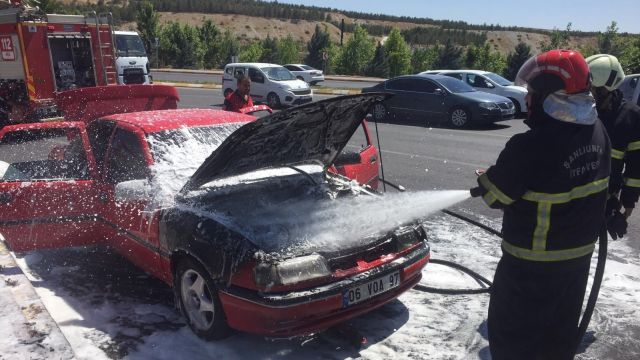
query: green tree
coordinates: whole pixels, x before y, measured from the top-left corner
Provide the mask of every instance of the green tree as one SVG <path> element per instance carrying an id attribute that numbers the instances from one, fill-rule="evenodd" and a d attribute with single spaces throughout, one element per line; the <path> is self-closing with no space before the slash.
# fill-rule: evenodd
<path id="1" fill-rule="evenodd" d="M 640 73 L 640 36 L 636 36 L 625 40 L 622 44 L 622 50 L 620 55 L 619 60 L 626 74 L 635 74 Z"/>
<path id="2" fill-rule="evenodd" d="M 550 35 L 549 42 L 544 41 L 540 43 L 541 51 L 543 52 L 548 51 L 554 49 L 565 49 L 569 47 L 569 43 L 572 23 L 570 21 L 566 26 L 565 30 L 560 30 L 555 27 Z"/>
<path id="3" fill-rule="evenodd" d="M 299 49 L 297 44 L 291 35 L 289 35 L 285 38 L 280 40 L 278 44 L 278 59 L 280 64 L 299 63 Z"/>
<path id="4" fill-rule="evenodd" d="M 434 67 L 438 69 L 461 69 L 461 59 L 462 49 L 454 45 L 450 39 L 448 39 L 443 47 L 440 48 Z"/>
<path id="5" fill-rule="evenodd" d="M 239 61 L 244 62 L 258 62 L 262 54 L 263 48 L 259 42 L 254 42 L 244 47 L 240 50 Z"/>
<path id="6" fill-rule="evenodd" d="M 619 45 L 620 39 L 619 39 L 617 23 L 613 20 L 610 25 L 606 29 L 604 33 L 598 35 L 598 45 L 600 53 L 613 55 L 617 57 L 621 54 L 621 49 Z"/>
<path id="7" fill-rule="evenodd" d="M 61 4 L 58 1 L 54 0 L 39 0 L 39 6 L 41 10 L 48 14 L 54 13 L 58 13 L 62 8 Z"/>
<path id="8" fill-rule="evenodd" d="M 464 58 L 464 65 L 465 67 L 470 69 L 474 69 L 479 57 L 479 50 L 477 46 L 473 45 L 470 45 L 466 50 Z"/>
<path id="9" fill-rule="evenodd" d="M 182 55 L 181 49 L 179 45 L 184 37 L 180 24 L 176 22 L 169 22 L 160 29 L 160 44 L 159 55 L 161 64 L 173 67 L 181 67 L 182 64 L 178 64 Z"/>
<path id="10" fill-rule="evenodd" d="M 341 64 L 342 52 L 342 48 L 330 42 L 328 46 L 324 50 L 328 55 L 328 59 L 325 66 L 324 70 L 325 74 L 334 74 L 339 67 L 340 62 Z"/>
<path id="11" fill-rule="evenodd" d="M 506 66 L 506 61 L 499 52 L 491 50 L 491 47 L 488 43 L 483 46 L 476 49 L 476 57 L 474 62 L 471 68 L 476 69 L 483 70 L 496 73 L 502 73 Z"/>
<path id="12" fill-rule="evenodd" d="M 214 23 L 209 18 L 203 22 L 202 26 L 198 28 L 200 43 L 201 41 L 203 52 L 203 64 L 206 69 L 216 68 L 221 63 L 220 54 L 220 32 Z"/>
<path id="13" fill-rule="evenodd" d="M 262 45 L 263 51 L 259 61 L 266 63 L 278 63 L 279 60 L 278 55 L 278 45 L 279 41 L 278 40 L 267 35 L 267 37 L 263 40 Z"/>
<path id="14" fill-rule="evenodd" d="M 440 46 L 436 45 L 431 47 L 419 49 L 415 49 L 412 55 L 411 59 L 412 71 L 415 73 L 434 69 L 438 55 Z"/>
<path id="15" fill-rule="evenodd" d="M 152 54 L 152 44 L 155 43 L 155 38 L 158 37 L 158 27 L 159 15 L 154 10 L 154 6 L 148 1 L 146 0 L 139 3 L 136 14 L 136 23 L 138 31 L 148 54 Z"/>
<path id="16" fill-rule="evenodd" d="M 372 60 L 365 69 L 364 74 L 370 76 L 385 78 L 389 77 L 389 66 L 385 52 L 384 46 L 380 43 L 378 43 Z"/>
<path id="17" fill-rule="evenodd" d="M 384 47 L 385 53 L 389 67 L 389 76 L 394 77 L 400 75 L 406 74 L 410 71 L 411 65 L 411 52 L 405 40 L 401 34 L 399 28 L 393 28 L 388 37 Z"/>
<path id="18" fill-rule="evenodd" d="M 507 64 L 506 68 L 504 72 L 504 76 L 509 80 L 514 81 L 517 74 L 520 68 L 531 56 L 531 47 L 524 42 L 520 42 L 515 48 L 515 51 L 508 54 L 507 59 Z"/>
<path id="19" fill-rule="evenodd" d="M 353 35 L 347 42 L 342 51 L 339 67 L 340 72 L 346 74 L 363 74 L 365 67 L 369 64 L 373 57 L 375 52 L 375 46 L 373 42 L 369 37 L 367 31 L 359 25 L 356 24 Z"/>
<path id="20" fill-rule="evenodd" d="M 220 45 L 220 62 L 219 67 L 223 67 L 227 64 L 231 62 L 233 56 L 238 56 L 239 52 L 239 45 L 237 41 L 233 36 L 228 28 L 224 33 L 221 40 Z"/>
<path id="21" fill-rule="evenodd" d="M 311 38 L 307 45 L 307 49 L 308 53 L 304 60 L 305 64 L 313 67 L 319 69 L 323 69 L 324 61 L 322 56 L 324 51 L 329 45 L 331 41 L 329 33 L 321 28 L 320 25 L 316 25 L 314 33 Z"/>

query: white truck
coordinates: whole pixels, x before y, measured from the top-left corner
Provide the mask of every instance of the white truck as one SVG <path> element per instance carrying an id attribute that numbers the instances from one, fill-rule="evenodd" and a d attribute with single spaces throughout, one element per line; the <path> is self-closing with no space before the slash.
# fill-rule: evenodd
<path id="1" fill-rule="evenodd" d="M 116 55 L 116 66 L 119 84 L 148 84 L 152 83 L 152 78 L 150 74 L 150 66 L 146 51 L 142 41 L 138 33 L 134 31 L 114 31 Z"/>

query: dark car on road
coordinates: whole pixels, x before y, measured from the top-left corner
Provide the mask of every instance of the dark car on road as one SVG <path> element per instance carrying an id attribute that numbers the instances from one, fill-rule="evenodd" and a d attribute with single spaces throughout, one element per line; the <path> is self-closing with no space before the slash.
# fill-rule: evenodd
<path id="1" fill-rule="evenodd" d="M 473 123 L 478 124 L 490 123 L 512 119 L 515 113 L 515 107 L 511 100 L 502 96 L 477 91 L 467 84 L 457 79 L 446 76 L 438 75 L 419 74 L 413 75 L 401 76 L 387 80 L 376 85 L 362 90 L 363 93 L 372 92 L 388 92 L 396 95 L 374 105 L 373 112 L 374 119 L 378 121 L 387 120 L 392 116 L 400 115 L 424 118 L 427 122 L 436 121 L 444 121 L 449 123 L 452 127 L 461 128 Z"/>

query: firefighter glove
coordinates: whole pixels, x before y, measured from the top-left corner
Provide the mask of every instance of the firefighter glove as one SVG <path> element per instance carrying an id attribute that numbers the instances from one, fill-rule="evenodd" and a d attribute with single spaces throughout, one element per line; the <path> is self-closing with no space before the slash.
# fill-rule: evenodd
<path id="1" fill-rule="evenodd" d="M 627 232 L 627 228 L 628 224 L 625 216 L 621 212 L 616 210 L 615 213 L 607 218 L 607 229 L 612 239 L 615 240 L 624 236 Z"/>
<path id="2" fill-rule="evenodd" d="M 471 197 L 479 197 L 483 195 L 482 192 L 482 188 L 478 186 L 470 189 L 470 193 Z"/>
<path id="3" fill-rule="evenodd" d="M 619 213 L 622 208 L 622 205 L 619 199 L 615 196 L 610 196 L 610 197 L 607 201 L 606 206 L 605 215 L 607 219 L 613 216 L 617 213 Z"/>

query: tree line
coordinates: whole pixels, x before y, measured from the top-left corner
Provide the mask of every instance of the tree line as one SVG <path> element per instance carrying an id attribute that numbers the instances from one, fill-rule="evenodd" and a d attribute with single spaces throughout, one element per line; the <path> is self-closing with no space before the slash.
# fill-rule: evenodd
<path id="1" fill-rule="evenodd" d="M 202 25 L 196 26 L 174 22 L 160 25 L 158 14 L 153 4 L 162 0 L 140 1 L 115 0 L 108 5 L 102 0 L 93 7 L 100 11 L 121 8 L 118 18 L 136 20 L 137 27 L 149 54 L 155 54 L 154 39 L 159 38 L 158 58 L 154 60 L 156 65 L 178 68 L 220 68 L 234 59 L 247 62 L 290 63 L 303 62 L 329 73 L 386 77 L 419 72 L 431 69 L 458 69 L 462 68 L 479 69 L 495 72 L 513 81 L 519 68 L 532 54 L 530 47 L 521 41 L 506 57 L 496 51 L 486 41 L 486 34 L 481 32 L 432 28 L 418 28 L 401 31 L 397 28 L 379 27 L 363 24 L 353 24 L 352 35 L 342 46 L 332 42 L 326 26 L 317 25 L 312 37 L 306 44 L 296 41 L 290 36 L 281 39 L 269 37 L 262 40 L 239 39 L 228 30 L 219 28 L 210 20 L 204 21 Z M 604 32 L 597 33 L 597 44 L 593 46 L 577 46 L 585 57 L 597 53 L 608 53 L 618 57 L 626 73 L 640 73 L 640 36 L 619 33 L 616 22 L 612 22 Z M 186 0 L 168 2 L 187 6 L 235 7 L 237 11 L 243 6 L 271 7 L 277 5 L 292 10 L 306 10 L 303 6 L 245 0 Z M 555 48 L 568 48 L 571 37 L 575 35 L 570 22 L 564 30 L 551 30 L 549 41 L 539 44 L 543 51 Z M 54 0 L 40 0 L 41 6 L 46 12 L 62 12 L 75 4 L 64 5 Z M 376 44 L 371 35 L 379 32 L 389 33 L 386 42 Z M 83 8 L 79 6 L 72 11 L 83 12 Z M 386 15 L 376 15 L 386 20 Z"/>

